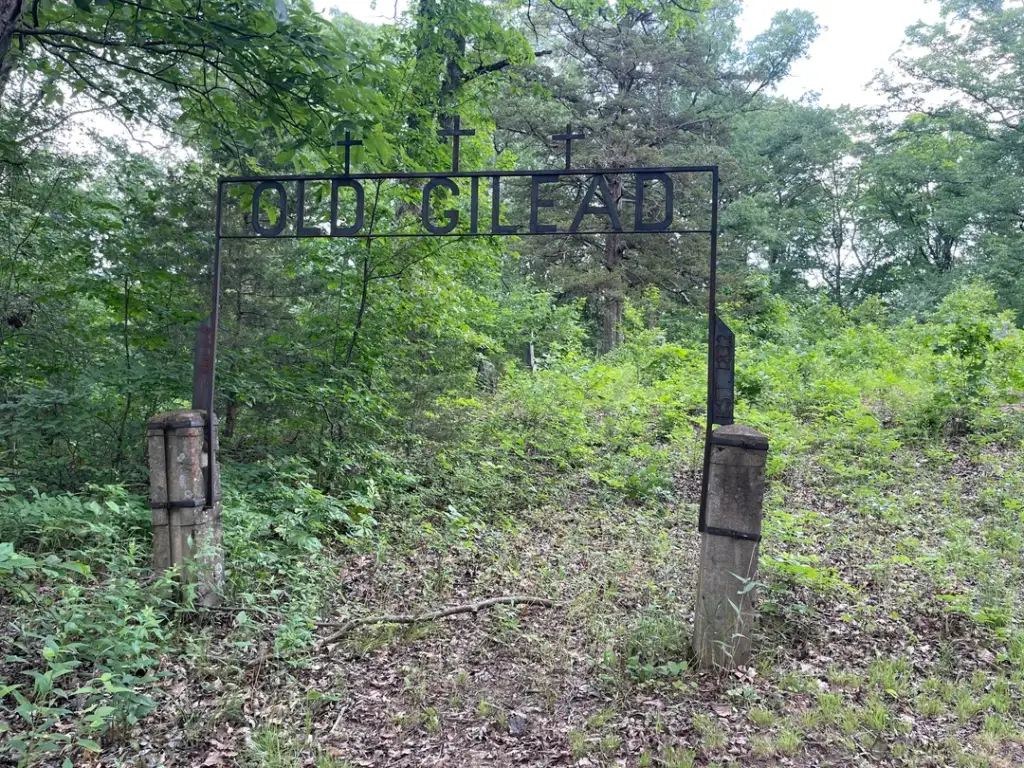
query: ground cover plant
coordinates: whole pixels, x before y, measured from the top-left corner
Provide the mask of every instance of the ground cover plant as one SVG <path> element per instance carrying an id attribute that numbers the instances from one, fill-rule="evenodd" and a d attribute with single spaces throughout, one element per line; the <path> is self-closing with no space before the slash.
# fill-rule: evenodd
<path id="1" fill-rule="evenodd" d="M 865 110 L 779 94 L 822 30 L 812 13 L 782 9 L 762 29 L 750 30 L 740 0 L 421 0 L 380 25 L 301 0 L 0 0 L 0 763 L 24 766 L 776 766 L 1003 766 L 1024 764 L 1022 572 L 1024 505 L 1024 210 L 1020 116 L 1024 15 L 1019 1 L 941 0 L 876 82 L 885 106 Z M 462 125 L 461 169 L 561 169 L 570 148 L 553 135 L 573 133 L 572 167 L 719 166 L 718 310 L 738 335 L 737 419 L 770 437 L 754 660 L 740 670 L 696 670 L 691 654 L 705 383 L 709 245 L 705 235 L 321 239 L 223 242 L 216 399 L 223 487 L 226 581 L 220 607 L 204 609 L 175 573 L 153 574 L 145 447 L 147 418 L 188 404 L 196 327 L 210 313 L 215 187 L 222 176 L 400 172 L 415 175 L 453 167 L 453 145 L 440 137 Z M 384 232 L 449 210 L 398 182 L 366 195 L 367 230 Z M 497 203 L 509 226 L 558 218 L 534 189 L 532 211 L 513 193 Z M 706 209 L 708 189 L 677 182 L 680 221 Z M 612 184 L 602 206 L 634 222 L 635 190 Z M 491 201 L 463 194 L 445 202 L 467 222 Z M 253 213 L 244 192 L 221 201 L 241 223 Z M 310 185 L 309 208 L 331 207 Z"/>
<path id="2" fill-rule="evenodd" d="M 1024 421 L 1018 406 L 1024 373 L 1024 336 L 993 310 L 991 292 L 978 284 L 955 292 L 923 322 L 888 322 L 880 308 L 851 314 L 772 301 L 763 309 L 777 319 L 767 339 L 756 317 L 738 321 L 746 392 L 737 416 L 772 436 L 759 620 L 752 666 L 726 673 L 694 670 L 689 649 L 696 560 L 695 502 L 699 479 L 703 351 L 646 333 L 598 361 L 575 349 L 548 358 L 536 373 L 509 366 L 496 393 L 449 400 L 432 415 L 458 438 L 424 439 L 396 465 L 379 465 L 346 494 L 317 490 L 314 469 L 295 459 L 262 465 L 225 465 L 230 610 L 211 612 L 172 600 L 171 584 L 148 578 L 145 501 L 113 486 L 67 495 L 5 485 L 0 517 L 3 551 L 5 758 L 26 763 L 142 758 L 153 764 L 328 765 L 518 764 L 633 765 L 1013 765 L 1022 757 L 1024 637 L 1020 625 Z M 360 627 L 324 645 L 344 620 L 379 613 L 414 613 L 504 594 L 544 595 L 553 607 L 503 605 L 434 622 Z"/>

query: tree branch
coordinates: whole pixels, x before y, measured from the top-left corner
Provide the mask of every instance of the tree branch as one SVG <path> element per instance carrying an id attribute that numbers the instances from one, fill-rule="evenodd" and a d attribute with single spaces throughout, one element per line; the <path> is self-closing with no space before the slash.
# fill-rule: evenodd
<path id="1" fill-rule="evenodd" d="M 457 606 L 425 614 L 393 615 L 381 615 L 349 620 L 320 643 L 321 647 L 337 641 L 344 637 L 357 627 L 382 624 L 410 624 L 433 621 L 459 614 L 472 613 L 501 604 L 520 605 L 535 605 L 550 608 L 565 606 L 565 603 L 534 596 L 503 596 Z"/>
<path id="2" fill-rule="evenodd" d="M 463 85 L 471 80 L 483 75 L 499 71 L 510 66 L 512 62 L 508 59 L 504 59 L 493 63 L 479 66 L 466 75 L 463 80 Z M 553 50 L 549 49 L 540 51 L 534 53 L 534 58 L 537 58 L 553 54 Z"/>

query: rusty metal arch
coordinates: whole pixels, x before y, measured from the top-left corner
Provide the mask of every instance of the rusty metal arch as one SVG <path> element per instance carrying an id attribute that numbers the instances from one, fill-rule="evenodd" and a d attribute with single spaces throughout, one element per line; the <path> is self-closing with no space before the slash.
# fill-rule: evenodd
<path id="1" fill-rule="evenodd" d="M 734 334 L 716 313 L 719 193 L 719 169 L 717 165 L 580 169 L 571 169 L 571 143 L 583 137 L 567 126 L 564 133 L 551 137 L 566 144 L 566 164 L 564 169 L 459 171 L 459 137 L 474 133 L 455 124 L 438 135 L 453 137 L 452 172 L 350 173 L 350 148 L 362 143 L 345 133 L 345 173 L 299 174 L 267 176 L 222 176 L 218 181 L 215 201 L 215 238 L 211 286 L 212 312 L 200 327 L 196 342 L 192 408 L 205 410 L 210 467 L 216 468 L 215 414 L 214 410 L 217 343 L 221 286 L 221 249 L 223 240 L 252 240 L 343 237 L 368 240 L 389 237 L 435 237 L 568 236 L 602 234 L 674 234 L 707 235 L 709 239 L 707 414 L 698 530 L 707 531 L 705 512 L 712 431 L 715 425 L 733 424 L 735 348 Z M 424 180 L 424 211 L 421 218 L 426 232 L 377 232 L 366 230 L 361 210 L 365 200 L 364 183 L 409 182 Z M 661 222 L 643 222 L 643 198 L 645 181 L 671 179 L 672 174 L 711 176 L 710 225 L 706 228 L 673 228 L 672 181 L 665 186 L 667 218 Z M 638 182 L 638 203 L 632 228 L 623 227 L 617 215 L 609 215 L 613 229 L 579 230 L 583 215 L 610 214 L 608 202 L 603 210 L 588 206 L 597 192 L 605 202 L 608 176 L 632 175 Z M 538 222 L 537 208 L 545 208 L 550 201 L 540 197 L 542 187 L 567 177 L 587 180 L 587 192 L 571 228 L 560 232 Z M 471 217 L 468 228 L 458 232 L 457 221 L 435 228 L 429 221 L 430 193 L 439 186 L 453 187 L 456 180 L 469 180 L 471 191 Z M 500 223 L 500 179 L 529 177 L 531 184 L 531 220 L 529 229 L 515 232 Z M 254 184 L 251 233 L 223 233 L 224 194 L 229 185 Z M 303 201 L 307 183 L 330 183 L 332 204 L 330 228 L 305 227 Z M 356 191 L 357 221 L 346 227 L 337 226 L 338 196 L 342 188 Z M 263 228 L 259 221 L 260 196 L 268 190 L 279 195 L 279 216 L 274 228 Z M 492 206 L 491 227 L 479 227 L 479 187 L 482 180 L 492 184 Z M 297 192 L 296 226 L 291 234 L 284 233 L 287 214 L 285 183 L 295 184 Z M 208 498 L 214 498 L 215 468 L 208 473 Z"/>

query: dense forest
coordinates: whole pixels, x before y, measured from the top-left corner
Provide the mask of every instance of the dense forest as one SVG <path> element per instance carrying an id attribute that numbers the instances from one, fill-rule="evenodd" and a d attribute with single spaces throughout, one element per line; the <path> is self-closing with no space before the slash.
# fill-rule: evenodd
<path id="1" fill-rule="evenodd" d="M 296 0 L 0 0 L 0 761 L 16 765 L 484 766 L 909 765 L 1009 766 L 1024 763 L 1024 86 L 1024 6 L 1015 0 L 941 0 L 941 21 L 909 27 L 903 49 L 870 86 L 886 95 L 884 109 L 826 108 L 812 95 L 790 101 L 776 92 L 820 32 L 812 13 L 786 10 L 751 40 L 740 35 L 741 0 L 416 0 L 393 24 L 373 25 Z M 608 235 L 543 238 L 290 239 L 224 242 L 217 385 L 227 581 L 221 609 L 204 609 L 151 569 L 146 434 L 150 415 L 190 405 L 195 330 L 209 313 L 217 177 L 340 171 L 347 132 L 354 172 L 447 170 L 453 147 L 437 134 L 457 121 L 476 130 L 460 144 L 464 170 L 561 168 L 565 146 L 552 138 L 570 126 L 576 167 L 719 166 L 721 181 L 718 311 L 737 333 L 736 418 L 770 437 L 755 662 L 739 671 L 701 673 L 689 658 L 705 401 L 709 257 L 707 237 Z M 500 605 L 478 614 L 330 634 L 347 620 L 375 613 L 415 613 L 505 594 L 543 595 L 551 606 Z M 374 216 L 398 216 L 420 199 L 397 184 Z"/>

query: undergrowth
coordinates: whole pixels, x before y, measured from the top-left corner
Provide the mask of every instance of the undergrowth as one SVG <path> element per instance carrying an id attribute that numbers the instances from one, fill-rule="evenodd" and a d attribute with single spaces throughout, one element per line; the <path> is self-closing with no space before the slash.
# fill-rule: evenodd
<path id="1" fill-rule="evenodd" d="M 737 421 L 763 430 L 771 439 L 762 574 L 762 630 L 767 638 L 824 638 L 815 622 L 826 606 L 845 605 L 841 621 L 862 627 L 882 626 L 886 611 L 908 610 L 953 627 L 962 620 L 994 640 L 1002 660 L 1024 670 L 1020 610 L 1024 465 L 999 448 L 1020 448 L 1024 428 L 1018 405 L 1024 391 L 1024 336 L 1008 316 L 996 313 L 990 292 L 976 285 L 954 293 L 929 317 L 893 324 L 871 300 L 850 314 L 822 304 L 802 309 L 768 298 L 757 313 L 729 318 L 738 335 Z M 234 462 L 226 449 L 223 474 L 229 603 L 242 609 L 232 621 L 232 641 L 239 652 L 270 641 L 273 657 L 298 667 L 308 663 L 318 616 L 330 610 L 337 563 L 356 554 L 384 558 L 408 536 L 430 547 L 474 547 L 514 527 L 518 513 L 551 504 L 599 507 L 610 517 L 636 510 L 688 509 L 700 465 L 706 358 L 699 341 L 669 340 L 661 329 L 643 329 L 635 317 L 629 343 L 596 361 L 574 342 L 546 358 L 536 373 L 509 364 L 494 395 L 443 397 L 395 444 L 343 446 L 329 441 L 313 456 L 281 454 L 248 463 Z M 155 579 L 149 568 L 149 511 L 145 499 L 120 486 L 88 487 L 77 493 L 49 493 L 5 482 L 0 488 L 0 614 L 4 623 L 0 672 L 0 756 L 29 764 L 51 755 L 67 758 L 128 740 L 135 726 L 165 704 L 167 661 L 185 654 L 200 615 L 170 575 Z M 691 690 L 685 622 L 653 601 L 622 624 L 594 622 L 598 680 L 617 691 L 639 685 Z M 914 701 L 928 713 L 950 705 L 896 663 L 873 669 L 872 698 L 849 723 L 850 740 L 894 730 L 885 696 Z M 804 747 L 797 725 L 759 737 L 761 755 L 791 755 Z M 956 472 L 958 460 L 986 468 L 988 484 Z M 837 702 L 823 700 L 828 722 L 842 730 Z M 735 697 L 749 706 L 758 697 L 753 687 L 734 686 Z M 983 719 L 989 743 L 1010 731 Z M 776 717 L 764 707 L 753 717 L 767 727 Z M 689 763 L 684 750 L 662 762 Z M 868 594 L 884 594 L 889 602 L 883 610 Z"/>

